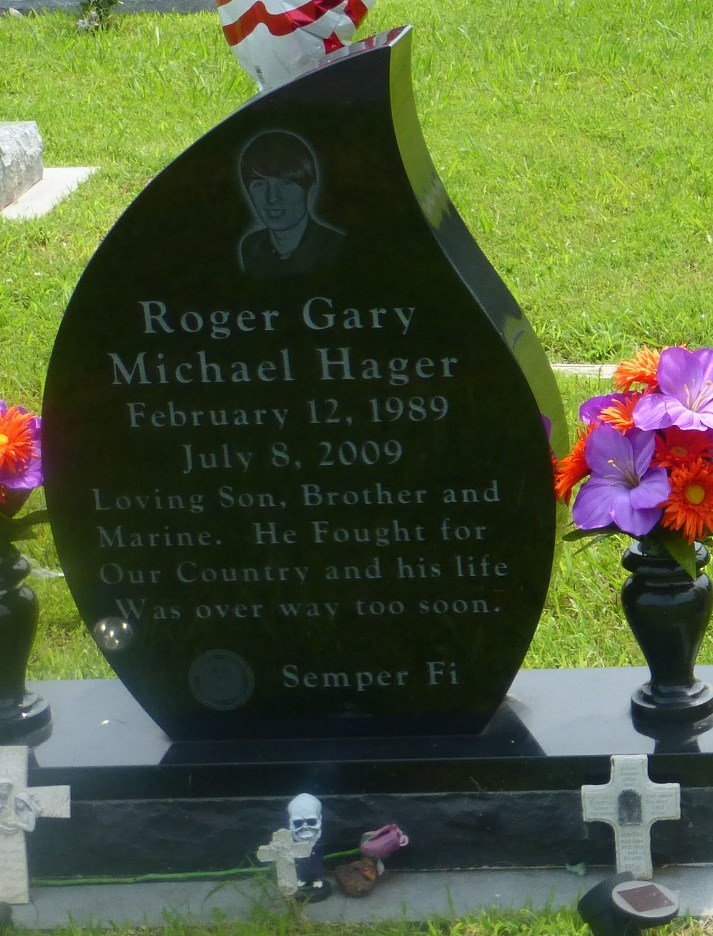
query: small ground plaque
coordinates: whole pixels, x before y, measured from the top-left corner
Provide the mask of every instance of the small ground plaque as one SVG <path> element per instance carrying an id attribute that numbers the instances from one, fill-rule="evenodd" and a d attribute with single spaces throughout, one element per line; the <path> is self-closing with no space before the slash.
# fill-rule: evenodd
<path id="1" fill-rule="evenodd" d="M 561 441 L 561 404 L 547 360 L 522 313 L 457 216 L 431 164 L 418 126 L 409 81 L 409 30 L 397 30 L 329 57 L 332 62 L 273 93 L 257 97 L 183 154 L 140 195 L 100 247 L 75 292 L 61 327 L 48 374 L 44 414 L 46 492 L 56 542 L 70 588 L 92 634 L 123 681 L 152 716 L 174 737 L 290 736 L 478 731 L 499 707 L 530 643 L 548 587 L 556 535 L 550 454 L 543 415 L 554 422 L 554 438 Z"/>

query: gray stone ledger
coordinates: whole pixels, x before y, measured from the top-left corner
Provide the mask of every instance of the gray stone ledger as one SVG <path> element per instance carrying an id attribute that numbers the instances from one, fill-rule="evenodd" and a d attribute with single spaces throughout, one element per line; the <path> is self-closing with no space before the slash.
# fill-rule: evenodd
<path id="1" fill-rule="evenodd" d="M 0 210 L 13 202 L 42 178 L 43 173 L 42 158 L 43 145 L 37 124 L 33 120 L 14 123 L 0 121 Z"/>

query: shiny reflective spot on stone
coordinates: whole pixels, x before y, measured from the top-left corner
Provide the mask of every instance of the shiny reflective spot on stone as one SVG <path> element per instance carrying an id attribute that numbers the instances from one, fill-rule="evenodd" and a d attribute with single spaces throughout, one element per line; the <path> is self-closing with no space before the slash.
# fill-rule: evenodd
<path id="1" fill-rule="evenodd" d="M 93 628 L 93 635 L 100 648 L 107 652 L 114 652 L 125 649 L 132 641 L 134 637 L 134 631 L 131 624 L 119 618 L 109 617 L 99 621 Z"/>

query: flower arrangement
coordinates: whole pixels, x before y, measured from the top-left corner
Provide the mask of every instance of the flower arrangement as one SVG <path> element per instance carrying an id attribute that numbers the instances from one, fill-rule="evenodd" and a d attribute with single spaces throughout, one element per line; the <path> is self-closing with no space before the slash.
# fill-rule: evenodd
<path id="1" fill-rule="evenodd" d="M 48 519 L 45 510 L 34 511 L 21 518 L 15 516 L 27 499 L 32 491 L 42 485 L 41 447 L 40 432 L 42 419 L 19 406 L 8 406 L 5 401 L 0 400 L 0 544 L 6 552 L 12 542 L 35 537 L 33 526 Z"/>
<path id="2" fill-rule="evenodd" d="M 615 394 L 590 397 L 578 411 L 583 424 L 569 453 L 555 463 L 555 489 L 558 499 L 568 504 L 577 486 L 571 517 L 578 529 L 565 535 L 568 540 L 624 532 L 639 540 L 648 551 L 666 551 L 695 579 L 695 541 L 705 541 L 713 532 L 713 348 L 690 350 L 685 347 L 667 347 L 661 351 L 646 348 L 618 366 L 613 376 Z"/>
<path id="3" fill-rule="evenodd" d="M 111 23 L 113 12 L 113 8 L 118 4 L 123 2 L 123 0 L 80 0 L 80 9 L 83 16 L 77 21 L 76 26 L 79 31 L 88 31 L 105 28 Z"/>

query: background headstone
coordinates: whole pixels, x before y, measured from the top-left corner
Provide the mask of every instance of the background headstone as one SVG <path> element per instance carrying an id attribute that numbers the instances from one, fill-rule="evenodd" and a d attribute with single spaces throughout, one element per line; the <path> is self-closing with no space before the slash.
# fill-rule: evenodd
<path id="1" fill-rule="evenodd" d="M 330 63 L 271 94 L 256 98 L 184 153 L 148 187 L 115 226 L 83 275 L 60 328 L 47 379 L 43 431 L 45 486 L 55 539 L 70 588 L 93 636 L 128 688 L 171 737 L 296 737 L 478 731 L 492 716 L 521 664 L 540 615 L 550 576 L 556 534 L 550 451 L 543 416 L 552 422 L 555 446 L 562 443 L 561 403 L 547 359 L 517 304 L 470 236 L 438 180 L 421 135 L 410 87 L 409 31 L 399 30 L 333 54 Z M 304 232 L 288 256 L 282 248 L 291 211 Z"/>
<path id="2" fill-rule="evenodd" d="M 0 209 L 6 207 L 40 180 L 43 174 L 42 156 L 43 145 L 37 124 L 33 121 L 0 122 Z"/>

